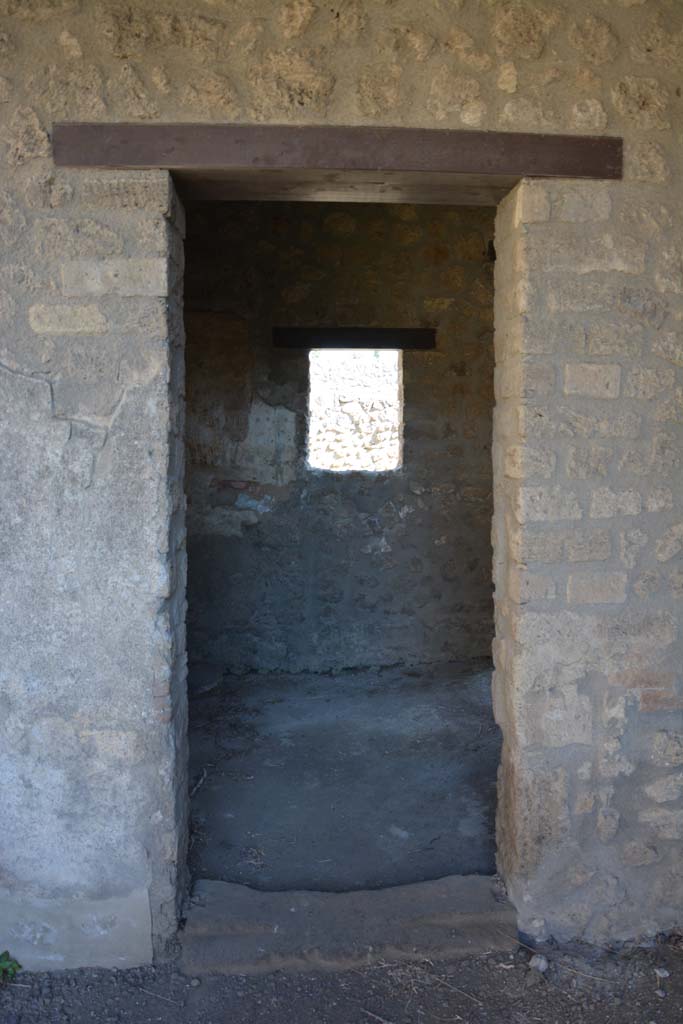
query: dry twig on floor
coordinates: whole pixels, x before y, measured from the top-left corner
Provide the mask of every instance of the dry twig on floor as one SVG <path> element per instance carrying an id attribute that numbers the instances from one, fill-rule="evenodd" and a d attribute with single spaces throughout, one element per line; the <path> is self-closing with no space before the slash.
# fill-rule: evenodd
<path id="1" fill-rule="evenodd" d="M 363 1007 L 362 1012 L 366 1015 L 380 1024 L 393 1024 L 393 1022 L 389 1021 L 382 1017 L 364 1008 Z"/>
<path id="2" fill-rule="evenodd" d="M 204 767 L 201 774 L 199 779 L 194 785 L 191 789 L 189 795 L 190 799 L 192 799 L 203 784 L 207 778 L 208 772 L 206 767 Z"/>
<path id="3" fill-rule="evenodd" d="M 162 1000 L 171 1004 L 175 1006 L 181 1007 L 183 1004 L 179 1002 L 161 994 L 147 989 L 143 987 L 138 986 L 138 991 L 139 991 Z"/>

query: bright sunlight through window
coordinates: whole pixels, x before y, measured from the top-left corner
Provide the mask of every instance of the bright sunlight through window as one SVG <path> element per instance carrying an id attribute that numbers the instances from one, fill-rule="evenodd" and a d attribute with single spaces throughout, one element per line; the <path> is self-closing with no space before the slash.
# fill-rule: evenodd
<path id="1" fill-rule="evenodd" d="M 401 467 L 403 406 L 401 350 L 385 349 L 312 349 L 310 353 L 310 381 L 308 435 L 308 463 L 311 468 L 337 472 L 352 471 L 379 472 L 395 470 Z"/>

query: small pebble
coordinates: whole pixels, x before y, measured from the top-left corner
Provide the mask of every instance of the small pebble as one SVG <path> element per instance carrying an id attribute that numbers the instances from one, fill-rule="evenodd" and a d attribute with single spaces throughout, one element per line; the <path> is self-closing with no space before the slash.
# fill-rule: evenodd
<path id="1" fill-rule="evenodd" d="M 199 978 L 193 978 L 190 983 L 191 987 L 195 988 L 199 987 L 201 983 Z"/>
<path id="2" fill-rule="evenodd" d="M 666 968 L 658 967 L 654 969 L 656 976 L 661 979 L 667 978 L 670 976 L 670 972 Z"/>
<path id="3" fill-rule="evenodd" d="M 540 954 L 534 954 L 529 961 L 530 968 L 544 974 L 548 970 L 549 964 L 547 958 Z"/>

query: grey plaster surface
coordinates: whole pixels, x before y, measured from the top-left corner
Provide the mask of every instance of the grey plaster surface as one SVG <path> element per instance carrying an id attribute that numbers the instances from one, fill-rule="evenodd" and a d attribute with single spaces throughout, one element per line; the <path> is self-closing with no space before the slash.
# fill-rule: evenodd
<path id="1" fill-rule="evenodd" d="M 207 666 L 194 688 L 211 687 L 191 700 L 190 727 L 193 833 L 190 860 L 194 877 L 243 883 L 259 889 L 344 891 L 401 885 L 456 874 L 492 874 L 494 870 L 494 825 L 496 781 L 500 742 L 490 707 L 490 670 L 486 661 L 354 672 L 334 676 L 273 674 L 220 679 L 220 670 Z"/>

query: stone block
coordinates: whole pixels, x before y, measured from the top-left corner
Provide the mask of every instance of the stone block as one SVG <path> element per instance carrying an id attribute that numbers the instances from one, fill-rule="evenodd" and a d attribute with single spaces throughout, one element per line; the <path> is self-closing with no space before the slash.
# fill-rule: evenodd
<path id="1" fill-rule="evenodd" d="M 659 357 L 673 363 L 677 366 L 683 366 L 683 333 L 669 333 L 663 332 L 655 335 L 652 339 L 652 351 Z"/>
<path id="2" fill-rule="evenodd" d="M 589 479 L 597 477 L 606 477 L 614 451 L 611 447 L 595 444 L 580 446 L 572 445 L 569 449 L 567 455 L 566 474 L 569 479 Z"/>
<path id="3" fill-rule="evenodd" d="M 548 693 L 532 695 L 530 705 L 527 710 L 528 722 L 522 726 L 521 731 L 526 745 L 538 747 L 558 748 L 577 744 L 590 745 L 592 741 L 593 725 L 591 698 L 578 692 L 576 685 L 565 684 L 553 688 Z"/>
<path id="4" fill-rule="evenodd" d="M 157 213 L 170 216 L 175 207 L 174 193 L 169 172 L 160 170 L 146 171 L 113 171 L 89 171 L 80 175 L 76 185 L 76 199 L 86 207 L 118 211 L 143 210 L 146 215 Z"/>
<path id="5" fill-rule="evenodd" d="M 0 891 L 0 918 L 3 923 L 3 940 L 24 966 L 30 965 L 33 970 L 51 971 L 88 965 L 119 969 L 149 964 L 153 956 L 149 899 L 148 891 L 143 888 L 132 890 L 129 894 L 114 895 L 101 899 L 56 895 L 50 898 L 14 894 L 3 887 Z"/>
<path id="6" fill-rule="evenodd" d="M 517 603 L 522 604 L 538 600 L 553 600 L 556 595 L 556 584 L 554 578 L 545 574 L 530 572 L 523 568 L 516 567 L 511 569 L 508 575 L 508 590 L 511 600 Z"/>
<path id="7" fill-rule="evenodd" d="M 517 520 L 521 523 L 549 521 L 574 520 L 582 518 L 583 513 L 577 497 L 573 492 L 565 490 L 559 487 L 530 487 L 519 487 L 515 508 Z"/>
<path id="8" fill-rule="evenodd" d="M 567 599 L 569 604 L 583 604 L 624 603 L 627 595 L 626 590 L 628 577 L 626 573 L 612 572 L 573 573 L 569 576 L 567 587 Z"/>
<path id="9" fill-rule="evenodd" d="M 654 808 L 641 811 L 638 816 L 639 821 L 650 826 L 658 838 L 665 840 L 683 840 L 683 810 L 676 810 L 665 808 Z"/>
<path id="10" fill-rule="evenodd" d="M 505 450 L 505 475 L 511 478 L 518 479 L 548 478 L 553 476 L 555 468 L 556 456 L 553 450 L 547 446 L 519 445 L 514 445 Z"/>
<path id="11" fill-rule="evenodd" d="M 619 536 L 619 553 L 621 562 L 629 568 L 634 568 L 638 560 L 639 554 L 648 542 L 648 536 L 642 530 L 636 529 L 620 531 Z"/>
<path id="12" fill-rule="evenodd" d="M 645 247 L 633 238 L 615 237 L 609 233 L 597 234 L 583 226 L 577 229 L 557 226 L 553 231 L 529 228 L 525 241 L 525 255 L 529 274 L 550 271 L 561 274 L 586 276 L 609 272 L 638 275 L 643 273 L 645 264 Z"/>
<path id="13" fill-rule="evenodd" d="M 523 224 L 537 223 L 549 220 L 551 209 L 548 192 L 543 183 L 525 180 L 517 190 L 514 212 L 514 226 L 518 227 Z"/>
<path id="14" fill-rule="evenodd" d="M 638 840 L 632 840 L 624 844 L 621 855 L 622 862 L 629 866 L 636 867 L 645 866 L 656 862 L 659 858 L 659 854 L 655 846 L 646 842 Z"/>
<path id="15" fill-rule="evenodd" d="M 653 690 L 643 691 L 640 696 L 640 705 L 641 711 L 645 713 L 678 712 L 683 711 L 683 695 L 678 695 L 666 690 Z"/>
<path id="16" fill-rule="evenodd" d="M 655 764 L 661 767 L 678 767 L 683 766 L 683 733 L 661 730 L 655 734 L 652 743 L 652 759 Z"/>
<path id="17" fill-rule="evenodd" d="M 634 490 L 616 491 L 606 487 L 595 489 L 591 498 L 589 514 L 591 518 L 609 518 L 622 515 L 627 516 L 638 515 L 642 508 L 642 499 L 640 494 Z"/>
<path id="18" fill-rule="evenodd" d="M 62 264 L 61 273 L 63 294 L 74 297 L 93 295 L 144 296 L 165 296 L 169 292 L 168 263 L 164 258 L 148 259 L 74 260 Z"/>
<path id="19" fill-rule="evenodd" d="M 620 736 L 607 736 L 602 742 L 599 752 L 597 767 L 599 775 L 604 779 L 615 779 L 621 776 L 629 776 L 635 771 L 636 765 L 626 757 L 622 747 L 622 740 Z M 610 787 L 609 791 L 611 796 L 612 791 Z"/>
<path id="20" fill-rule="evenodd" d="M 611 538 L 608 530 L 594 530 L 590 531 L 580 530 L 575 530 L 567 535 L 564 546 L 564 550 L 567 560 L 573 563 L 580 562 L 603 561 L 609 558 L 611 553 Z"/>
<path id="21" fill-rule="evenodd" d="M 29 322 L 32 329 L 36 334 L 51 335 L 68 335 L 85 334 L 96 335 L 106 333 L 108 326 L 105 316 L 96 305 L 51 305 L 35 304 L 29 308 Z"/>
<path id="22" fill-rule="evenodd" d="M 625 382 L 624 393 L 626 397 L 648 400 L 658 397 L 673 387 L 675 380 L 675 370 L 671 368 L 664 368 L 652 369 L 644 367 L 638 367 L 629 371 Z"/>
<path id="23" fill-rule="evenodd" d="M 634 360 L 640 356 L 643 346 L 644 333 L 641 329 L 632 327 L 624 323 L 608 321 L 602 322 L 589 323 L 586 328 L 586 350 L 588 354 L 598 356 L 623 356 Z"/>
<path id="24" fill-rule="evenodd" d="M 596 820 L 596 832 L 601 842 L 606 843 L 611 841 L 616 835 L 618 831 L 620 822 L 620 814 L 614 807 L 600 807 L 597 813 Z"/>
<path id="25" fill-rule="evenodd" d="M 495 373 L 495 395 L 500 399 L 515 397 L 532 398 L 552 394 L 555 388 L 555 367 L 545 362 L 518 361 L 505 363 L 497 367 Z"/>
<path id="26" fill-rule="evenodd" d="M 586 363 L 565 364 L 564 373 L 564 393 L 568 395 L 576 395 L 594 398 L 611 399 L 617 398 L 619 393 L 621 370 L 620 366 L 616 364 Z"/>
<path id="27" fill-rule="evenodd" d="M 646 493 L 646 511 L 651 512 L 659 512 L 671 510 L 674 506 L 673 495 L 671 489 L 666 487 L 656 487 Z"/>
<path id="28" fill-rule="evenodd" d="M 523 529 L 525 531 L 517 530 L 509 539 L 511 558 L 519 562 L 529 563 L 540 562 L 540 563 L 561 561 L 563 557 L 565 534 L 561 532 L 551 532 L 534 526 Z"/>
<path id="29" fill-rule="evenodd" d="M 57 415 L 69 418 L 86 418 L 93 417 L 106 419 L 113 414 L 121 398 L 123 391 L 121 384 L 115 380 L 105 380 L 97 381 L 66 378 L 62 378 L 53 382 L 54 407 Z"/>
<path id="30" fill-rule="evenodd" d="M 663 535 L 657 540 L 655 548 L 656 558 L 662 562 L 666 562 L 677 556 L 683 549 L 683 523 L 677 523 L 667 529 Z"/>
<path id="31" fill-rule="evenodd" d="M 683 773 L 680 772 L 673 775 L 664 776 L 645 786 L 643 791 L 647 797 L 657 803 L 664 803 L 679 800 L 683 795 Z"/>
<path id="32" fill-rule="evenodd" d="M 552 207 L 553 220 L 577 223 L 594 223 L 608 220 L 610 216 L 612 205 L 608 189 L 594 182 L 588 184 L 567 185 L 559 193 L 553 196 Z"/>

